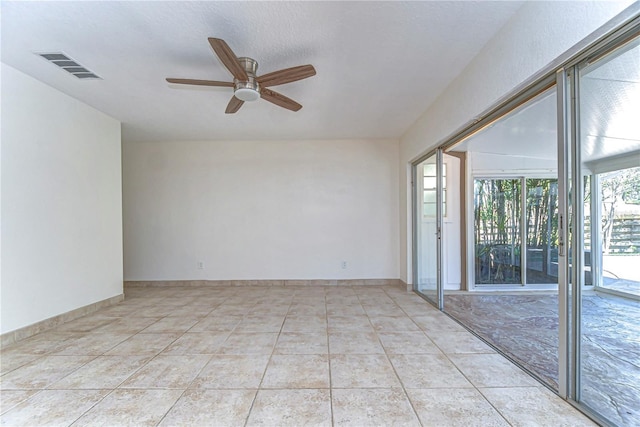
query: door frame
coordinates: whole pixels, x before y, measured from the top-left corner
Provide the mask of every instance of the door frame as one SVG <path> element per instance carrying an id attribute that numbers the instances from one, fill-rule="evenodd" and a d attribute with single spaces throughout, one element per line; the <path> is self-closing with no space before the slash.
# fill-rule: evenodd
<path id="1" fill-rule="evenodd" d="M 412 187 L 412 268 L 413 284 L 412 289 L 421 296 L 441 311 L 443 308 L 443 286 L 442 237 L 443 223 L 442 201 L 443 183 L 442 178 L 443 166 L 443 152 L 442 148 L 435 148 L 411 163 Z M 419 267 L 420 241 L 419 237 L 420 225 L 422 221 L 422 211 L 423 207 L 420 202 L 422 198 L 418 196 L 419 191 L 423 193 L 423 177 L 418 175 L 418 169 L 421 163 L 435 155 L 436 159 L 436 219 L 435 223 L 436 229 L 436 298 L 433 300 L 421 292 L 418 287 L 419 283 Z"/>

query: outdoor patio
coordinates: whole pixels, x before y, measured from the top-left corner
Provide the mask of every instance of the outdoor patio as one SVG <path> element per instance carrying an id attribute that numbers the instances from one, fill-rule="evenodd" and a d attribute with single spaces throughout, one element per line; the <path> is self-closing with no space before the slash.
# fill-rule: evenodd
<path id="1" fill-rule="evenodd" d="M 640 425 L 640 301 L 592 291 L 584 294 L 582 305 L 582 395 L 581 400 L 619 425 Z M 533 373 L 552 388 L 558 390 L 558 304 L 557 293 L 547 293 L 471 294 L 467 292 L 445 293 L 445 311 L 502 351 L 509 357 Z"/>

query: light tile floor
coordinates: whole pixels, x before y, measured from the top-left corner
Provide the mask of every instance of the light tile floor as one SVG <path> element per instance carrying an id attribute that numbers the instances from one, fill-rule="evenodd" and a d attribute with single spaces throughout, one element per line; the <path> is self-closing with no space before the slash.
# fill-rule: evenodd
<path id="1" fill-rule="evenodd" d="M 570 426 L 593 425 L 588 419 L 416 295 L 394 287 L 315 287 L 155 288 L 128 288 L 125 301 L 1 350 L 1 426 L 73 425 L 188 426 L 413 426 Z"/>

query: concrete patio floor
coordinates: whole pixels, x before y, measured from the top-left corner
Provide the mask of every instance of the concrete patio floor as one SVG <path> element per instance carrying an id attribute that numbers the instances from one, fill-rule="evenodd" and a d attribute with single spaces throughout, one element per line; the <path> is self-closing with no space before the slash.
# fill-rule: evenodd
<path id="1" fill-rule="evenodd" d="M 595 292 L 584 293 L 582 308 L 582 378 L 581 401 L 619 425 L 640 425 L 640 301 Z M 558 303 L 557 294 L 546 293 L 508 294 L 472 294 L 460 292 L 445 294 L 445 311 L 473 330 L 480 336 L 556 390 L 558 386 Z"/>

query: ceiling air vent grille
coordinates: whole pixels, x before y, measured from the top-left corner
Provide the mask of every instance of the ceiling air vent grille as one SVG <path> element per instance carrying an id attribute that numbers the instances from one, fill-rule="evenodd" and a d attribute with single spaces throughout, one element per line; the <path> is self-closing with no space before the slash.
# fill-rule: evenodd
<path id="1" fill-rule="evenodd" d="M 71 74 L 80 79 L 86 80 L 89 79 L 102 79 L 100 77 L 85 67 L 81 65 L 76 61 L 70 58 L 66 54 L 59 52 L 53 53 L 36 53 L 41 57 Z"/>

